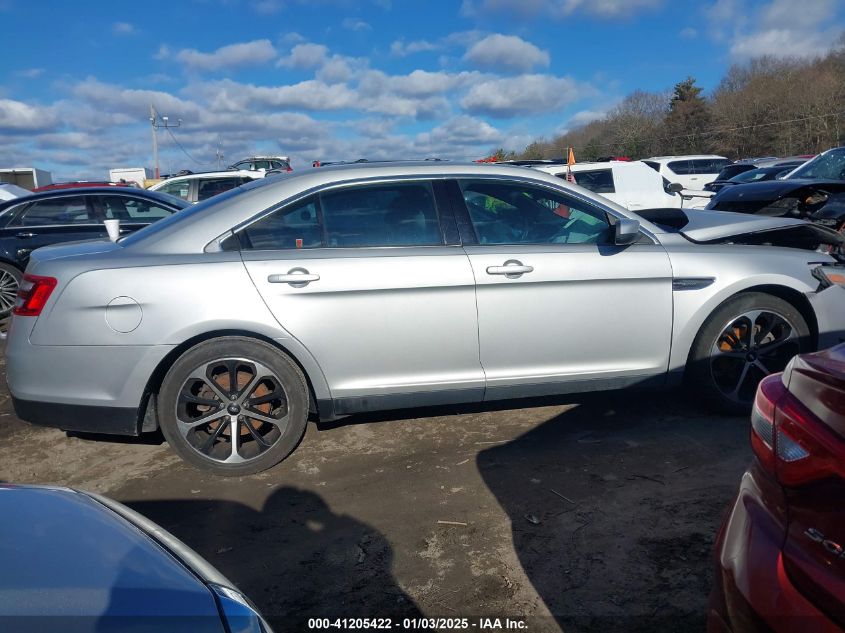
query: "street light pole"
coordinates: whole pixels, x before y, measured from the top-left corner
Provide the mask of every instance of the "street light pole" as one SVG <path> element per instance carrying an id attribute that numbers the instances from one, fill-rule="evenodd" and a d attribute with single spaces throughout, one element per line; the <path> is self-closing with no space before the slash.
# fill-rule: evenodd
<path id="1" fill-rule="evenodd" d="M 157 131 L 158 128 L 173 128 L 181 126 L 182 120 L 178 119 L 176 125 L 169 123 L 169 116 L 161 116 L 161 123 L 158 122 L 158 114 L 152 104 L 150 106 L 150 115 L 149 119 L 151 123 L 152 131 L 153 156 L 156 179 L 160 178 L 159 159 L 158 154 Z"/>
<path id="2" fill-rule="evenodd" d="M 153 105 L 151 103 L 150 108 L 150 115 L 149 119 L 151 123 L 152 133 L 153 160 L 154 164 L 154 175 L 155 179 L 159 179 L 160 175 L 158 153 L 157 135 L 156 116 L 157 116 Z"/>

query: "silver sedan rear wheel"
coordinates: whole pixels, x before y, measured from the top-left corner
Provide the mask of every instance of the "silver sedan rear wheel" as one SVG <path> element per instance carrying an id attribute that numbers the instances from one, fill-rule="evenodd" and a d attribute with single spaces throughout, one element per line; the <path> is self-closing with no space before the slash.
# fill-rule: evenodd
<path id="1" fill-rule="evenodd" d="M 226 337 L 206 341 L 189 350 L 175 362 L 164 378 L 159 396 L 158 407 L 161 429 L 172 448 L 185 460 L 201 468 L 223 475 L 241 475 L 259 472 L 275 465 L 291 453 L 303 435 L 307 421 L 309 397 L 306 381 L 298 367 L 289 357 L 265 342 L 243 337 Z"/>

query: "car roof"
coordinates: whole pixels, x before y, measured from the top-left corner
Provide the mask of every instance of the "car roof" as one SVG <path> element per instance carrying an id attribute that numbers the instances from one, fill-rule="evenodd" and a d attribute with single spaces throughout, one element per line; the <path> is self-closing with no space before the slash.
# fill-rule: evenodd
<path id="1" fill-rule="evenodd" d="M 721 159 L 728 160 L 726 157 L 718 155 L 679 155 L 677 156 L 662 156 L 652 157 L 644 160 L 665 162 L 677 160 L 709 159 Z"/>
<path id="2" fill-rule="evenodd" d="M 652 171 L 655 171 L 646 165 L 641 161 L 586 161 L 584 162 L 578 162 L 572 165 L 572 172 L 603 169 L 627 170 L 639 170 L 644 167 Z M 567 163 L 556 163 L 554 164 L 538 164 L 529 166 L 532 170 L 555 174 L 562 170 L 565 171 L 567 167 Z"/>
<path id="3" fill-rule="evenodd" d="M 184 208 L 189 204 L 174 196 L 154 191 L 133 187 L 97 186 L 83 187 L 58 189 L 32 193 L 28 195 L 0 202 L 0 212 L 9 207 L 39 200 L 66 197 L 76 197 L 90 195 L 101 195 L 139 197 L 158 201 L 175 207 Z"/>
<path id="4" fill-rule="evenodd" d="M 188 180 L 209 177 L 224 177 L 247 176 L 254 178 L 256 172 L 248 170 L 223 170 L 219 171 L 197 172 L 194 173 L 171 177 L 163 180 L 153 186 L 160 185 L 164 183 L 180 180 Z"/>

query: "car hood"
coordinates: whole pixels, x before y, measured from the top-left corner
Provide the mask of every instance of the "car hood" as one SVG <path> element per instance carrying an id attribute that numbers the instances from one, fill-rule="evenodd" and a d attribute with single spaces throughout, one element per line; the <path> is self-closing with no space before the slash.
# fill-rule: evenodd
<path id="1" fill-rule="evenodd" d="M 668 233 L 679 233 L 693 242 L 710 242 L 746 234 L 807 225 L 806 221 L 779 217 L 769 217 L 719 211 L 684 209 L 658 209 L 639 212 L 640 216 L 658 226 Z"/>
<path id="2" fill-rule="evenodd" d="M 721 202 L 743 201 L 747 202 L 776 200 L 797 190 L 810 185 L 823 188 L 827 186 L 836 189 L 845 189 L 845 181 L 824 181 L 808 179 L 788 179 L 786 180 L 776 180 L 737 184 L 722 188 L 716 195 L 714 200 Z"/>

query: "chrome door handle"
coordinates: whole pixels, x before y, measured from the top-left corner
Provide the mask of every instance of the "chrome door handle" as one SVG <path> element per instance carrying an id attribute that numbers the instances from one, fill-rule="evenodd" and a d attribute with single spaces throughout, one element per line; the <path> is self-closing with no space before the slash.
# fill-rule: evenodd
<path id="1" fill-rule="evenodd" d="M 21 232 L 17 234 L 16 233 L 16 237 L 21 238 L 30 238 L 35 237 L 38 235 L 36 233 L 30 232 Z"/>
<path id="2" fill-rule="evenodd" d="M 501 266 L 490 266 L 486 268 L 486 272 L 491 275 L 504 275 L 510 278 L 516 278 L 526 273 L 531 273 L 534 269 L 532 266 L 524 265 L 518 260 L 508 260 Z"/>
<path id="3" fill-rule="evenodd" d="M 295 287 L 301 287 L 306 285 L 311 282 L 318 281 L 321 277 L 317 274 L 312 274 L 306 269 L 297 267 L 289 270 L 287 274 L 270 274 L 267 279 L 269 283 L 287 283 Z"/>

